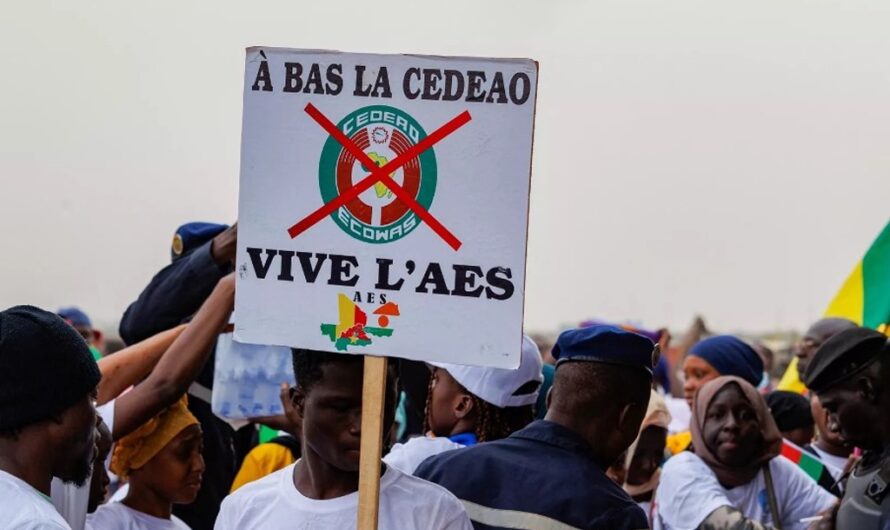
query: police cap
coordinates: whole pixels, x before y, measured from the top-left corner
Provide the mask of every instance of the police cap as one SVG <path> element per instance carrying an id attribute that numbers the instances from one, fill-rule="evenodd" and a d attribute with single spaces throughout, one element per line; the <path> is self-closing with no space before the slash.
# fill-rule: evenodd
<path id="1" fill-rule="evenodd" d="M 888 337 L 877 331 L 862 327 L 858 327 L 843 331 L 831 337 L 817 350 L 804 376 L 804 383 L 812 391 L 821 392 L 861 372 L 884 353 L 890 352 L 888 345 Z"/>
<path id="2" fill-rule="evenodd" d="M 175 232 L 171 249 L 171 260 L 173 262 L 186 255 L 191 251 L 209 241 L 217 235 L 228 228 L 229 225 L 203 222 L 192 222 L 181 225 Z"/>
<path id="3" fill-rule="evenodd" d="M 557 361 L 557 367 L 567 362 L 595 362 L 636 367 L 646 370 L 651 375 L 658 358 L 658 348 L 651 340 L 639 334 L 609 325 L 595 325 L 588 327 L 568 330 L 560 334 L 552 350 L 552 355 Z"/>

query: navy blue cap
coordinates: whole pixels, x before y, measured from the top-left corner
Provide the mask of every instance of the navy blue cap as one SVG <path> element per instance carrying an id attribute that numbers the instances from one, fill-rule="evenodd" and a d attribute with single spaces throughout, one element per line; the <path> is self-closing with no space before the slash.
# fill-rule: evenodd
<path id="1" fill-rule="evenodd" d="M 175 261 L 180 258 L 186 255 L 191 251 L 209 241 L 223 231 L 229 228 L 229 225 L 203 222 L 193 222 L 184 224 L 177 229 L 174 236 L 171 249 L 171 261 Z"/>
<path id="2" fill-rule="evenodd" d="M 577 361 L 596 362 L 637 367 L 647 370 L 651 374 L 658 359 L 658 351 L 655 343 L 646 337 L 617 327 L 606 325 L 595 325 L 582 328 L 568 330 L 561 333 L 552 349 L 551 355 L 557 360 L 557 366 L 563 363 Z"/>
<path id="3" fill-rule="evenodd" d="M 59 316 L 73 326 L 79 326 L 92 327 L 91 321 L 87 314 L 80 309 L 74 306 L 66 307 L 60 308 L 57 312 L 58 316 Z"/>
<path id="4" fill-rule="evenodd" d="M 727 335 L 720 335 L 707 338 L 697 343 L 689 350 L 688 355 L 702 358 L 714 367 L 721 376 L 736 376 L 742 378 L 756 388 L 762 380 L 764 368 L 762 359 L 753 348 L 735 336 Z"/>

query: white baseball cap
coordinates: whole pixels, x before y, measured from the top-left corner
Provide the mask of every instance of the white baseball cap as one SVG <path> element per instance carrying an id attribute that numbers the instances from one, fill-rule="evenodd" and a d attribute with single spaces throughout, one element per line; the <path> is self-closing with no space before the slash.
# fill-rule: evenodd
<path id="1" fill-rule="evenodd" d="M 459 383 L 470 392 L 487 402 L 501 408 L 529 405 L 536 403 L 543 378 L 543 362 L 538 347 L 527 335 L 523 335 L 520 365 L 515 369 L 508 369 L 441 363 L 429 363 L 432 365 L 445 370 Z M 530 382 L 538 383 L 524 388 Z"/>

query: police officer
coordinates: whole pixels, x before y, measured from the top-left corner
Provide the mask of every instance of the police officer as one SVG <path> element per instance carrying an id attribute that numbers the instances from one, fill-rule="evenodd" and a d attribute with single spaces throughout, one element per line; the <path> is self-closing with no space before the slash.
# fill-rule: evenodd
<path id="1" fill-rule="evenodd" d="M 444 486 L 462 500 L 477 530 L 560 528 L 626 530 L 648 528 L 647 516 L 623 490 L 606 476 L 605 471 L 627 448 L 636 437 L 648 404 L 656 349 L 654 343 L 647 338 L 615 327 L 601 325 L 566 331 L 560 335 L 551 353 L 558 363 L 545 419 L 536 421 L 507 438 L 437 455 L 424 461 L 416 471 L 416 475 Z"/>
<path id="2" fill-rule="evenodd" d="M 873 330 L 858 327 L 840 332 L 824 343 L 815 354 L 805 375 L 805 385 L 817 395 L 827 413 L 829 429 L 838 432 L 845 443 L 864 449 L 863 457 L 850 473 L 834 523 L 838 530 L 890 530 L 890 343 L 885 335 Z M 829 529 L 832 521 L 828 520 L 820 527 Z"/>
<path id="3" fill-rule="evenodd" d="M 221 278 L 232 271 L 237 238 L 237 224 L 231 227 L 212 223 L 187 223 L 178 228 L 173 239 L 170 264 L 157 273 L 135 302 L 129 306 L 122 318 L 119 330 L 121 338 L 128 344 L 138 342 L 189 319 L 209 296 Z M 200 421 L 204 435 L 204 457 L 206 465 L 201 489 L 195 502 L 188 506 L 176 505 L 173 512 L 195 530 L 211 530 L 222 500 L 228 493 L 236 472 L 236 458 L 234 446 L 234 429 L 212 413 L 210 403 L 213 380 L 214 357 L 212 356 L 189 389 L 189 410 Z"/>

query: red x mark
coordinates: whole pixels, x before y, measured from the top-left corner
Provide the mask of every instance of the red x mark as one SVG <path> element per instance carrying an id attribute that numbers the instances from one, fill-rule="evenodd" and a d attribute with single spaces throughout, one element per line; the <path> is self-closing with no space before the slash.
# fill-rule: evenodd
<path id="1" fill-rule="evenodd" d="M 310 103 L 305 108 L 306 112 L 339 143 L 367 168 L 372 168 L 371 173 L 356 184 L 288 229 L 289 237 L 294 238 L 347 203 L 378 182 L 382 182 L 388 188 L 452 248 L 457 251 L 462 243 L 431 214 L 388 175 L 437 143 L 471 120 L 469 112 L 465 111 L 451 120 L 391 161 L 379 168 L 374 162 L 338 128 Z"/>

